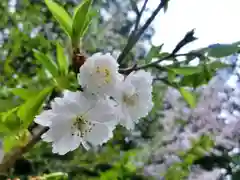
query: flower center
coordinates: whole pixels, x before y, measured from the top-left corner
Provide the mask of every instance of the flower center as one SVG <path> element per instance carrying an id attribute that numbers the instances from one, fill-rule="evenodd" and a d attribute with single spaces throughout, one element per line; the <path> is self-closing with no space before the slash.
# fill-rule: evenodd
<path id="1" fill-rule="evenodd" d="M 97 66 L 96 69 L 96 73 L 100 75 L 101 76 L 103 76 L 104 82 L 107 84 L 111 82 L 111 75 L 110 70 L 106 67 L 101 67 Z"/>
<path id="2" fill-rule="evenodd" d="M 86 119 L 86 117 L 79 115 L 81 116 L 77 116 L 73 121 L 74 121 L 72 127 L 71 126 L 72 130 L 75 132 L 74 133 L 72 133 L 72 135 L 77 134 L 77 136 L 79 136 L 83 138 L 86 134 L 87 133 L 91 132 L 92 131 L 92 127 L 96 124 L 92 123 Z M 76 131 L 73 130 L 78 130 Z"/>
<path id="3" fill-rule="evenodd" d="M 124 101 L 127 105 L 132 106 L 136 105 L 138 97 L 138 95 L 139 94 L 135 93 L 131 95 L 124 94 L 123 97 L 123 103 Z"/>

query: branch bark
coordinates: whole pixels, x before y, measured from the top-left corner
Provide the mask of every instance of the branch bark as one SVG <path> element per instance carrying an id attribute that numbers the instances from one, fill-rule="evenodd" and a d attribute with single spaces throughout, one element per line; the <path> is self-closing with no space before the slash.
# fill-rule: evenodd
<path id="1" fill-rule="evenodd" d="M 137 29 L 134 30 L 129 37 L 128 40 L 127 44 L 119 56 L 117 60 L 119 64 L 125 59 L 128 53 L 129 53 L 140 38 L 141 36 L 144 32 L 149 26 L 155 18 L 156 16 L 160 11 L 165 6 L 166 0 L 162 0 L 160 4 L 158 6 L 153 12 L 152 14 L 145 23 L 139 30 Z M 140 21 L 140 20 L 136 22 L 137 25 Z M 145 2 L 147 2 L 146 0 Z"/>
<path id="2" fill-rule="evenodd" d="M 13 166 L 17 159 L 21 157 L 24 153 L 28 152 L 40 139 L 42 134 L 43 134 L 48 131 L 48 127 L 41 127 L 38 132 L 34 135 L 33 135 L 31 139 L 25 146 L 15 149 L 9 153 L 5 155 L 5 156 L 2 163 L 0 165 L 0 174 L 7 174 L 8 170 Z"/>

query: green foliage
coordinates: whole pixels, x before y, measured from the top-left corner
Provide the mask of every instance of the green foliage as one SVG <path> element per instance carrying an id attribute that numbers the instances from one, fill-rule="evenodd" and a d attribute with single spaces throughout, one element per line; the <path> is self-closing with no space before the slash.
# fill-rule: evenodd
<path id="1" fill-rule="evenodd" d="M 34 50 L 34 55 L 37 60 L 41 63 L 43 67 L 51 73 L 53 77 L 58 77 L 59 75 L 58 69 L 56 63 L 48 56 L 43 53 L 38 51 L 39 50 Z"/>
<path id="2" fill-rule="evenodd" d="M 208 56 L 216 58 L 220 58 L 228 56 L 238 52 L 239 49 L 238 45 L 234 44 L 226 44 L 228 45 L 222 44 L 217 44 L 216 46 L 210 47 L 208 48 L 207 53 L 208 51 Z"/>
<path id="3" fill-rule="evenodd" d="M 89 15 L 90 8 L 92 3 L 92 0 L 85 0 L 77 7 L 73 17 L 72 32 L 72 42 L 74 47 L 79 44 L 79 41 L 82 36 L 83 38 L 83 36 L 87 29 L 91 20 L 91 17 Z"/>
<path id="4" fill-rule="evenodd" d="M 187 90 L 182 87 L 181 88 L 180 86 L 179 91 L 184 99 L 192 109 L 193 108 L 196 106 L 196 99 L 195 95 L 191 92 Z"/>
<path id="5" fill-rule="evenodd" d="M 147 63 L 151 62 L 153 58 L 155 58 L 159 57 L 160 52 L 163 46 L 163 43 L 162 45 L 156 46 L 152 45 L 152 46 L 145 58 L 145 63 Z"/>
<path id="6" fill-rule="evenodd" d="M 72 19 L 69 14 L 65 11 L 65 9 L 58 4 L 54 2 L 51 0 L 45 0 L 45 2 L 51 12 L 60 25 L 68 36 L 71 37 L 72 31 Z"/>
<path id="7" fill-rule="evenodd" d="M 17 88 L 13 88 L 11 91 L 14 95 L 19 97 L 24 100 L 26 100 L 37 95 L 39 92 L 39 90 L 37 89 L 31 89 Z"/>
<path id="8" fill-rule="evenodd" d="M 51 86 L 44 89 L 40 92 L 34 97 L 29 98 L 25 103 L 20 106 L 17 113 L 18 115 L 21 120 L 23 127 L 28 127 L 33 120 L 36 115 L 38 114 L 42 107 L 42 105 L 46 99 L 48 95 L 52 92 L 53 88 Z"/>
<path id="9" fill-rule="evenodd" d="M 61 0 L 55 2 L 51 0 L 44 0 L 50 12 L 46 10 L 45 5 L 40 1 L 27 0 L 19 1 L 16 6 L 16 12 L 12 13 L 8 11 L 8 1 L 3 0 L 0 14 L 3 18 L 0 23 L 1 31 L 8 30 L 8 37 L 3 40 L 0 65 L 0 84 L 0 133 L 3 140 L 3 146 L 6 153 L 16 147 L 25 145 L 30 136 L 28 129 L 34 118 L 42 109 L 44 103 L 49 103 L 48 101 L 55 90 L 60 92 L 66 89 L 76 91 L 78 87 L 76 76 L 69 64 L 67 55 L 71 49 L 71 45 L 78 46 L 80 39 L 82 47 L 90 54 L 100 51 L 120 50 L 124 47 L 128 35 L 134 22 L 128 19 L 126 15 L 131 9 L 130 5 L 121 1 L 98 1 L 84 0 L 75 10 L 73 17 L 67 12 L 74 12 L 75 1 L 66 2 Z M 187 56 L 186 61 L 179 63 L 173 58 L 168 60 L 174 60 L 174 64 L 163 68 L 159 71 L 151 70 L 156 76 L 163 72 L 167 72 L 168 77 L 164 79 L 165 85 L 155 82 L 153 89 L 153 100 L 155 105 L 148 117 L 144 118 L 135 130 L 141 135 L 133 135 L 122 128 L 117 129 L 114 133 L 114 137 L 100 149 L 87 150 L 79 149 L 62 157 L 51 153 L 51 145 L 43 143 L 38 144 L 32 151 L 28 152 L 26 156 L 32 163 L 36 170 L 32 173 L 47 179 L 55 178 L 59 174 L 59 178 L 84 179 L 94 180 L 99 179 L 107 180 L 116 179 L 151 179 L 143 176 L 141 167 L 137 166 L 134 158 L 139 154 L 138 147 L 142 142 L 151 141 L 158 129 L 159 112 L 162 108 L 162 100 L 168 85 L 177 88 L 190 106 L 195 107 L 197 102 L 194 94 L 183 87 L 187 86 L 195 88 L 209 81 L 217 69 L 226 67 L 226 65 L 216 61 L 209 64 L 207 57 L 199 66 L 193 67 L 188 66 L 187 62 L 193 57 Z M 202 156 L 206 149 L 208 140 L 200 139 L 202 143 L 193 143 L 194 148 L 182 154 L 183 164 L 176 164 L 171 170 L 171 176 L 184 177 L 189 173 L 187 169 L 197 157 Z M 171 54 L 166 52 L 160 52 L 163 45 L 158 46 L 152 46 L 145 59 L 144 63 L 149 63 L 154 58 L 162 58 Z M 92 10 L 103 8 L 112 15 L 112 9 L 118 8 L 122 13 L 114 16 L 114 22 L 106 22 L 102 16 L 96 17 L 97 11 Z M 130 52 L 125 64 L 132 64 L 132 60 L 135 54 Z M 66 34 L 71 38 L 72 44 L 66 38 Z M 51 14 L 55 18 L 59 25 L 53 20 Z M 33 37 L 31 33 L 38 30 Z M 17 28 L 20 23 L 23 28 Z M 65 31 L 59 30 L 58 25 Z M 181 77 L 180 82 L 175 79 Z M 211 51 L 212 56 L 217 56 Z M 50 72 L 51 78 L 46 72 Z M 53 57 L 48 56 L 50 53 Z"/>
<path id="10" fill-rule="evenodd" d="M 214 144 L 214 141 L 207 135 L 203 135 L 198 139 L 192 139 L 192 147 L 185 152 L 179 152 L 179 157 L 181 158 L 181 162 L 173 164 L 167 171 L 165 175 L 166 180 L 175 180 L 184 179 L 188 176 L 190 172 L 190 168 L 194 161 L 199 158 L 202 157 L 213 148 Z"/>
<path id="11" fill-rule="evenodd" d="M 9 134 L 10 135 L 4 137 L 3 142 L 3 149 L 5 153 L 9 152 L 13 148 L 20 146 L 25 146 L 29 139 L 29 132 L 26 130 L 20 130 L 20 131 L 15 133 Z"/>
<path id="12" fill-rule="evenodd" d="M 57 43 L 57 60 L 59 69 L 61 76 L 66 76 L 68 73 L 68 68 L 69 64 L 64 52 L 64 48 L 62 47 L 60 43 Z"/>
<path id="13" fill-rule="evenodd" d="M 172 68 L 168 68 L 170 72 L 171 71 L 177 74 L 182 75 L 188 76 L 189 75 L 200 73 L 202 72 L 201 66 L 192 67 L 188 66 L 186 66 L 184 67 Z"/>

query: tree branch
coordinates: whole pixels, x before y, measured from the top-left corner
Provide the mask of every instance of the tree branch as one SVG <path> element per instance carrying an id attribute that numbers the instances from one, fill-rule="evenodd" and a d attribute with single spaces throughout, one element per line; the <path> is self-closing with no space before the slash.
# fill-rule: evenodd
<path id="1" fill-rule="evenodd" d="M 190 56 L 190 55 L 198 57 L 203 55 L 202 54 L 197 52 L 193 52 L 182 54 L 176 54 L 180 49 L 189 43 L 196 40 L 198 38 L 194 37 L 194 30 L 190 30 L 192 31 L 187 32 L 183 39 L 176 45 L 173 51 L 169 54 L 161 58 L 160 59 L 153 62 L 139 66 L 135 65 L 132 67 L 124 69 L 120 69 L 119 72 L 124 74 L 128 74 L 133 71 L 136 71 L 142 69 L 146 69 L 158 65 L 161 61 L 166 60 L 173 58 L 175 58 L 181 56 Z"/>
<path id="2" fill-rule="evenodd" d="M 31 138 L 26 145 L 21 147 L 16 147 L 18 148 L 14 149 L 5 155 L 3 160 L 1 164 L 0 165 L 0 174 L 7 174 L 8 170 L 11 168 L 12 168 L 16 161 L 18 159 L 25 153 L 29 151 L 41 138 L 41 137 L 44 133 L 48 131 L 49 127 L 43 127 L 39 125 L 37 125 L 30 131 L 32 134 Z M 48 107 L 51 102 L 55 97 L 59 96 L 59 92 L 54 89 L 50 95 L 45 107 L 45 109 L 49 109 L 51 107 Z"/>
<path id="3" fill-rule="evenodd" d="M 17 159 L 21 157 L 24 153 L 28 152 L 40 139 L 42 134 L 43 134 L 48 131 L 48 127 L 41 127 L 39 131 L 36 135 L 33 135 L 30 141 L 24 146 L 16 149 L 12 151 L 4 157 L 3 161 L 0 165 L 0 174 L 5 173 L 3 174 L 7 173 L 8 169 L 12 167 Z"/>
<path id="4" fill-rule="evenodd" d="M 136 33 L 140 23 L 141 18 L 145 9 L 146 9 L 146 6 L 148 2 L 148 0 L 145 0 L 143 5 L 138 15 L 137 16 L 135 25 L 134 30 L 135 34 Z"/>
<path id="5" fill-rule="evenodd" d="M 117 60 L 120 65 L 123 60 L 124 60 L 127 55 L 132 49 L 137 42 L 140 38 L 141 36 L 148 27 L 150 25 L 162 8 L 164 8 L 166 2 L 167 2 L 166 0 L 162 0 L 161 2 L 151 15 L 143 26 L 138 30 L 134 30 L 129 37 L 127 44 L 119 56 Z M 140 20 L 139 21 L 140 23 Z"/>

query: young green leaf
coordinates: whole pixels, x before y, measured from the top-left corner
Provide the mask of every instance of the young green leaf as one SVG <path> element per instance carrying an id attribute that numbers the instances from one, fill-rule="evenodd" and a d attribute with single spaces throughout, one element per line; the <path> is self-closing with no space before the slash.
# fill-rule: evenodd
<path id="1" fill-rule="evenodd" d="M 161 46 L 154 46 L 153 44 L 147 55 L 145 59 L 145 63 L 147 63 L 151 62 L 152 59 L 156 57 L 158 57 L 158 55 L 159 55 L 161 50 L 163 46 L 163 44 L 159 45 Z"/>
<path id="2" fill-rule="evenodd" d="M 50 58 L 48 56 L 37 50 L 33 50 L 35 58 L 41 63 L 43 67 L 47 69 L 52 75 L 54 77 L 58 77 L 59 73 L 58 74 L 58 69 L 56 63 Z"/>
<path id="3" fill-rule="evenodd" d="M 59 44 L 61 43 L 57 43 L 57 59 L 58 65 L 61 75 L 65 75 L 63 76 L 67 75 L 68 71 L 68 61 L 64 53 L 64 48 Z"/>
<path id="4" fill-rule="evenodd" d="M 190 66 L 186 66 L 184 67 L 172 68 L 168 68 L 169 70 L 174 72 L 174 73 L 187 76 L 190 75 L 198 73 L 202 71 L 202 68 L 199 66 L 192 67 Z"/>
<path id="5" fill-rule="evenodd" d="M 12 148 L 19 146 L 24 146 L 28 142 L 30 133 L 29 132 L 28 130 L 24 129 L 25 130 L 20 130 L 16 132 L 10 134 L 4 137 L 3 142 L 3 149 L 5 153 L 9 152 Z"/>
<path id="6" fill-rule="evenodd" d="M 37 114 L 41 108 L 42 106 L 42 105 L 49 94 L 52 92 L 53 88 L 54 87 L 48 87 L 42 90 L 42 91 L 38 93 L 36 97 L 33 97 L 26 101 L 24 104 L 20 106 L 17 113 L 19 118 L 20 118 L 22 122 L 24 127 L 28 127 L 28 125 L 32 122 L 34 118 Z"/>
<path id="7" fill-rule="evenodd" d="M 58 4 L 54 2 L 51 0 L 45 0 L 45 2 L 51 12 L 56 20 L 57 20 L 60 25 L 67 35 L 69 35 L 69 37 L 71 37 L 72 29 L 72 20 L 69 14 L 65 11 L 63 7 L 62 7 Z"/>
<path id="8" fill-rule="evenodd" d="M 36 96 L 34 95 L 38 94 L 39 91 L 37 89 L 33 90 L 34 89 L 30 90 L 32 89 L 17 88 L 12 89 L 11 91 L 15 96 L 19 96 L 21 99 L 26 100 L 30 98 L 31 97 Z"/>
<path id="9" fill-rule="evenodd" d="M 184 99 L 189 105 L 192 109 L 193 108 L 196 106 L 196 98 L 194 94 L 186 90 L 182 87 L 181 87 L 178 89 Z"/>
<path id="10" fill-rule="evenodd" d="M 92 0 L 84 0 L 77 8 L 74 14 L 72 28 L 72 42 L 74 46 L 77 45 L 78 45 L 80 39 L 85 31 L 85 30 L 88 26 L 88 24 L 86 24 L 91 22 L 90 17 L 88 17 L 89 12 L 92 2 Z"/>
<path id="11" fill-rule="evenodd" d="M 9 135 L 4 137 L 3 142 L 3 149 L 5 153 L 7 153 L 13 148 L 19 145 L 20 143 L 17 136 L 14 134 L 13 135 Z"/>
<path id="12" fill-rule="evenodd" d="M 230 64 L 227 64 L 220 61 L 215 61 L 207 65 L 211 68 L 209 69 L 211 69 L 215 70 L 225 68 L 230 67 Z"/>
<path id="13" fill-rule="evenodd" d="M 233 44 L 214 44 L 216 45 L 211 45 L 208 49 L 208 56 L 214 57 L 217 58 L 225 57 L 231 55 L 235 53 L 239 50 L 239 47 L 237 45 Z"/>
<path id="14" fill-rule="evenodd" d="M 202 85 L 207 83 L 207 81 L 206 81 L 204 72 L 200 72 L 202 73 L 198 73 L 187 76 L 185 76 L 180 80 L 179 85 L 182 86 L 186 86 L 196 88 Z"/>

